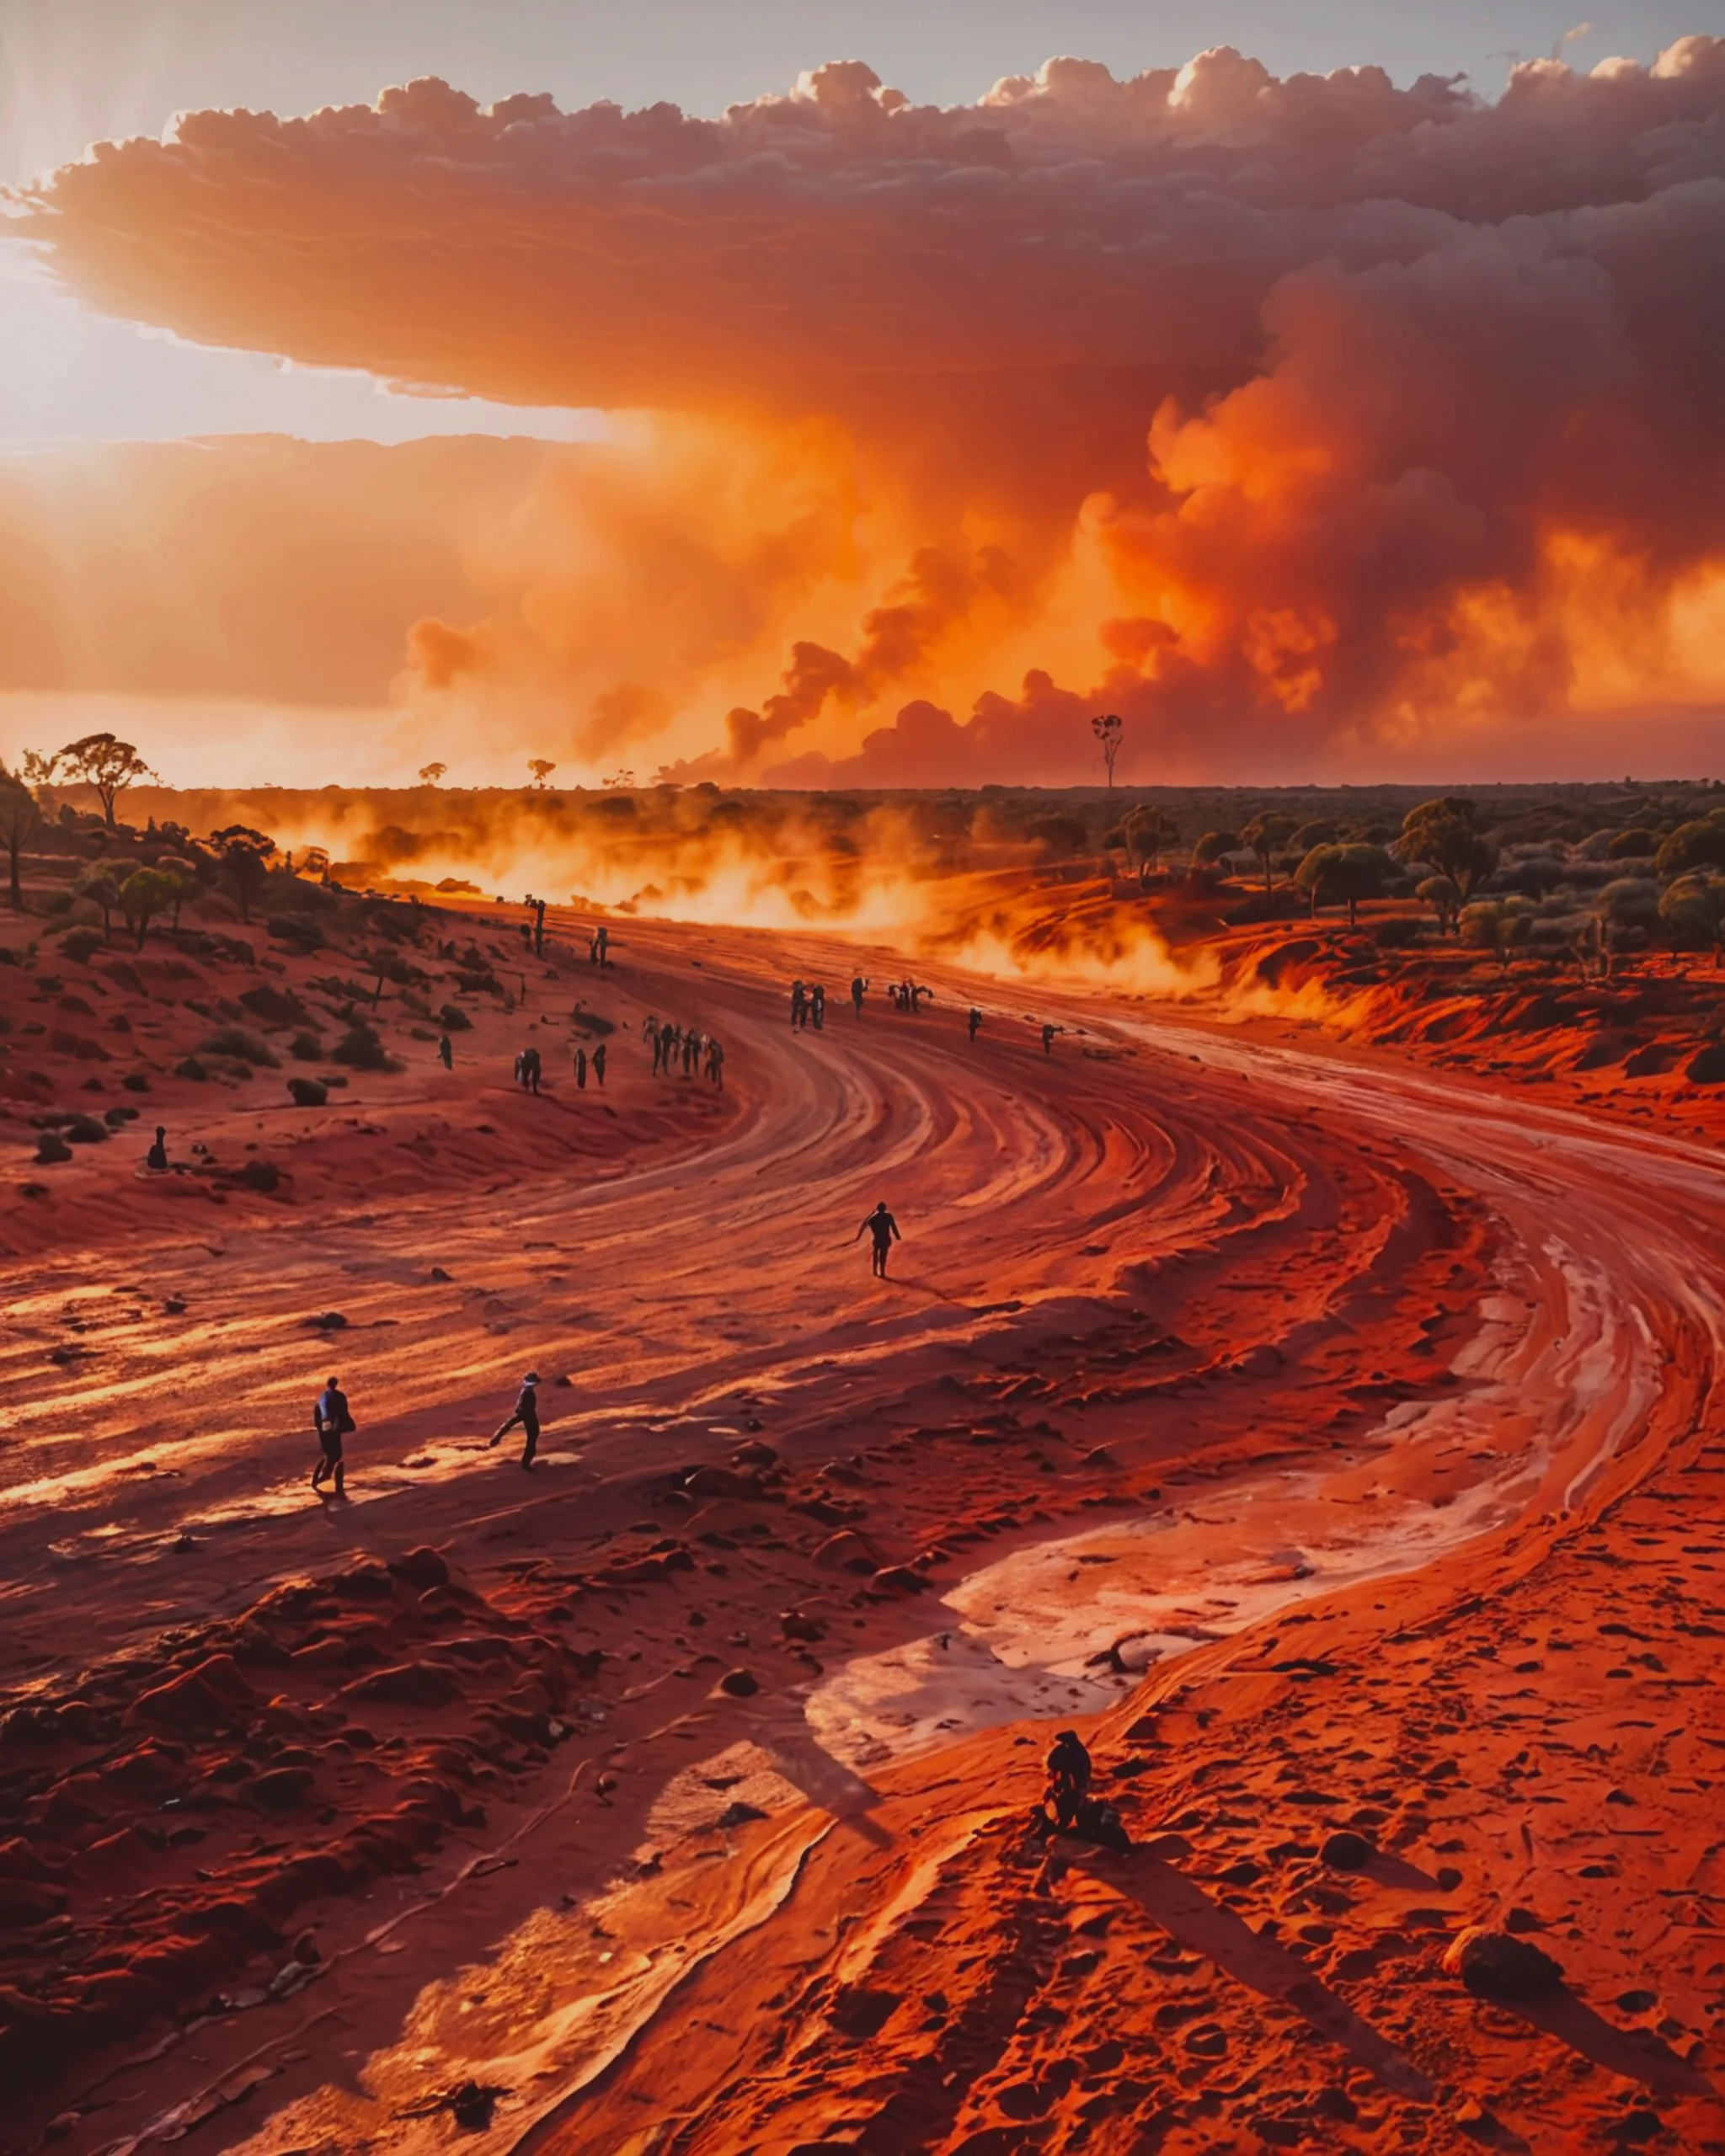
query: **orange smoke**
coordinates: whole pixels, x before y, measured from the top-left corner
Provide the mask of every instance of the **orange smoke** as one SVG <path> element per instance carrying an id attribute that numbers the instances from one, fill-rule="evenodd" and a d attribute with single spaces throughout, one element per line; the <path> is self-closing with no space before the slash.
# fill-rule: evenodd
<path id="1" fill-rule="evenodd" d="M 191 337 L 370 370 L 416 387 L 633 413 L 606 444 L 557 461 L 468 550 L 479 608 L 422 608 L 399 690 L 425 743 L 533 744 L 571 776 L 619 760 L 795 784 L 928 784 L 1091 777 L 1097 709 L 1126 720 L 1123 778 L 1297 771 L 1317 756 L 1368 767 L 1391 750 L 1462 732 L 1476 769 L 1530 718 L 1707 706 L 1725 690 L 1725 40 L 1686 38 L 1653 65 L 1520 66 L 1495 104 L 1434 77 L 1402 90 L 1371 67 L 1282 80 L 1227 49 L 1130 80 L 1065 59 L 956 109 L 916 106 L 851 61 L 713 120 L 513 97 L 489 109 L 434 80 L 302 120 L 207 112 L 56 173 L 22 205 L 22 228 L 90 302 Z"/>

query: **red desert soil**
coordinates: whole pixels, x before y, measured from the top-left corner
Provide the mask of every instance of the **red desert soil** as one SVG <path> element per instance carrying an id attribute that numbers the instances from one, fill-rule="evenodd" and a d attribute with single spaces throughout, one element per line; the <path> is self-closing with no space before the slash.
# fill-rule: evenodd
<path id="1" fill-rule="evenodd" d="M 884 1005 L 846 1006 L 855 953 L 812 940 L 632 925 L 614 977 L 559 958 L 543 997 L 462 1038 L 457 1070 L 355 1076 L 340 1107 L 258 1110 L 264 1083 L 174 1094 L 162 1120 L 237 1165 L 252 1142 L 291 1170 L 272 1194 L 216 1172 L 177 1204 L 134 1176 L 139 1128 L 56 1169 L 6 1214 L 5 1721 L 0 1724 L 0 2147 L 296 2151 L 820 2152 L 1725 2148 L 1716 2085 L 1724 1946 L 1715 1652 L 1725 1620 L 1725 1452 L 1714 1388 L 1725 1318 L 1721 1164 L 1711 1146 L 1598 1123 L 1543 1098 L 1176 1021 L 1152 1008 L 932 974 L 938 1000 L 915 1020 Z M 1138 1846 L 1124 1855 L 1026 1832 L 1052 1726 L 1078 1726 Z M 348 1504 L 312 1497 L 310 1396 L 337 1369 L 355 1406 Z M 722 1037 L 727 1090 L 650 1076 L 638 1026 L 649 1010 Z M 1562 1972 L 1511 1999 L 1468 1989 L 1471 1929 L 1541 1948 Z M 547 1442 L 533 1478 L 483 1443 L 530 1364 L 547 1379 Z M 566 1075 L 575 987 L 616 1028 L 605 1097 Z M 555 1091 L 535 1102 L 504 1083 L 525 1015 L 542 1015 Z M 882 1195 L 905 1229 L 886 1284 L 848 1239 Z M 825 1032 L 789 1030 L 791 975 L 827 980 Z M 1068 1027 L 1044 1057 L 1028 1014 Z"/>

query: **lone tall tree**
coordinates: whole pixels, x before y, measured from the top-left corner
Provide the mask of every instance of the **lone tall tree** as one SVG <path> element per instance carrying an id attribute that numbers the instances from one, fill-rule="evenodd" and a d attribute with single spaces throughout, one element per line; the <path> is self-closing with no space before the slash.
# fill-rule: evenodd
<path id="1" fill-rule="evenodd" d="M 21 853 L 40 829 L 43 819 L 35 801 L 27 787 L 0 769 L 0 846 L 7 853 L 9 867 L 9 901 L 13 911 L 23 911 L 20 867 Z"/>
<path id="2" fill-rule="evenodd" d="M 445 763 L 434 761 L 421 768 L 418 775 L 422 783 L 430 787 L 435 787 L 446 774 L 448 767 Z"/>
<path id="3" fill-rule="evenodd" d="M 1296 828 L 1295 819 L 1281 813 L 1264 810 L 1241 827 L 1240 841 L 1258 856 L 1263 869 L 1266 894 L 1272 891 L 1272 858 L 1291 839 Z"/>
<path id="4" fill-rule="evenodd" d="M 1108 789 L 1113 790 L 1115 765 L 1121 744 L 1123 732 L 1123 720 L 1116 714 L 1107 714 L 1093 718 L 1092 723 L 1092 731 L 1100 744 L 1106 771 Z"/>
<path id="5" fill-rule="evenodd" d="M 557 768 L 554 762 L 542 758 L 536 758 L 529 761 L 528 768 L 537 787 L 543 789 L 551 773 Z"/>
<path id="6" fill-rule="evenodd" d="M 45 775 L 51 777 L 61 770 L 96 790 L 108 829 L 116 828 L 115 803 L 120 792 L 136 780 L 154 776 L 133 744 L 120 739 L 109 731 L 87 735 L 61 748 L 46 762 Z"/>

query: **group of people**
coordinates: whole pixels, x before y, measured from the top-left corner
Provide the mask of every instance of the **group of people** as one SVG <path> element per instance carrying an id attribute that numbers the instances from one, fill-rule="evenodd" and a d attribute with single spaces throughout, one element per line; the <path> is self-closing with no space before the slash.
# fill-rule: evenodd
<path id="1" fill-rule="evenodd" d="M 312 1488 L 321 1492 L 327 1483 L 333 1495 L 344 1498 L 344 1438 L 357 1430 L 348 1399 L 336 1376 L 331 1375 L 313 1403 L 312 1421 L 319 1444 L 319 1455 L 311 1476 Z M 530 1370 L 523 1378 L 511 1412 L 488 1440 L 488 1447 L 495 1448 L 511 1431 L 520 1428 L 525 1441 L 519 1465 L 530 1470 L 537 1454 L 541 1431 L 537 1399 L 538 1374 Z"/>
<path id="2" fill-rule="evenodd" d="M 643 1039 L 652 1048 L 654 1075 L 676 1075 L 679 1065 L 684 1079 L 704 1075 L 713 1086 L 723 1088 L 724 1048 L 715 1037 L 702 1034 L 698 1029 L 660 1022 L 651 1013 L 643 1021 Z"/>
<path id="3" fill-rule="evenodd" d="M 576 1044 L 572 1054 L 572 1070 L 577 1089 L 586 1089 L 590 1071 L 601 1091 L 605 1086 L 608 1054 L 605 1042 L 596 1043 L 590 1053 L 585 1045 Z M 531 1044 L 516 1054 L 514 1064 L 514 1081 L 535 1096 L 540 1092 L 543 1076 L 543 1063 L 540 1050 Z"/>
<path id="4" fill-rule="evenodd" d="M 817 1030 L 823 1029 L 825 999 L 824 988 L 818 983 L 810 987 L 799 978 L 793 982 L 790 993 L 790 1017 L 793 1028 L 799 1030 L 811 1024 Z M 905 1015 L 920 1015 L 922 1000 L 935 1001 L 935 990 L 909 978 L 898 983 L 889 983 L 886 992 L 894 1010 Z M 861 1018 L 870 982 L 868 977 L 858 974 L 850 983 L 850 995 L 855 1017 Z M 982 1009 L 973 1003 L 966 1012 L 968 1037 L 973 1044 L 985 1021 Z M 1039 1027 L 1044 1054 L 1051 1055 L 1055 1038 L 1066 1028 L 1045 1022 Z"/>

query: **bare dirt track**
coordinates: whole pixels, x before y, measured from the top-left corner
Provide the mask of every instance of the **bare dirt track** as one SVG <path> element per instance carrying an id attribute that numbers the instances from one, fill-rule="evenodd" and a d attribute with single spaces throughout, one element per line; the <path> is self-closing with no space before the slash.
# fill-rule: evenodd
<path id="1" fill-rule="evenodd" d="M 932 1011 L 851 1017 L 844 983 L 891 962 L 806 940 L 638 927 L 602 1000 L 620 1024 L 608 1102 L 641 1137 L 523 1174 L 534 1115 L 598 1115 L 595 1097 L 458 1091 L 451 1166 L 379 1205 L 331 1203 L 228 1218 L 196 1243 L 140 1212 L 133 1240 L 32 1264 L 8 1280 L 3 1556 L 8 1678 L 35 1720 L 6 1726 L 15 1837 L 45 1852 L 4 1980 L 74 2054 L 8 2129 L 23 2149 L 57 2110 L 61 2146 L 255 2149 L 927 2150 L 1715 2146 L 1708 2046 L 1721 1967 L 1714 1678 L 1725 1541 L 1717 1382 L 1725 1309 L 1717 1157 L 1467 1086 L 1173 1023 L 1147 1011 L 937 975 Z M 1049 1858 L 1022 1833 L 1050 1716 L 1080 1720 L 1146 1856 Z M 139 1695 L 202 1669 L 225 1653 L 247 1687 L 176 1733 L 179 1780 L 146 1807 L 195 1822 L 184 1839 L 120 1803 Z M 1476 2002 L 1439 1964 L 1454 1935 L 1472 1922 L 1537 1930 L 1573 1986 L 1514 2014 Z M 729 1105 L 649 1077 L 634 1036 L 648 1009 L 721 1035 Z M 345 1508 L 307 1492 L 309 1397 L 339 1366 L 361 1423 Z M 545 1465 L 531 1480 L 482 1443 L 527 1364 L 553 1376 Z M 429 1824 L 403 1844 L 285 1898 L 280 1878 L 306 1852 L 418 1802 Z M 239 1909 L 212 1948 L 126 2004 L 104 1977 L 211 1929 L 211 1908 Z M 906 1230 L 884 1286 L 847 1240 L 882 1195 Z M 827 980 L 826 1030 L 792 1033 L 783 994 L 793 973 Z M 1319 1845 L 1345 1825 L 1377 1844 L 1372 1870 L 1326 1870 Z M 429 2105 L 470 2079 L 499 2092 L 477 2125 Z M 408 1665 L 444 1673 L 417 1703 L 371 1681 Z M 504 1672 L 520 1726 L 481 1721 Z M 1028 1013 L 1068 1026 L 1044 1058 Z M 50 1363 L 69 1313 L 82 1353 Z"/>

